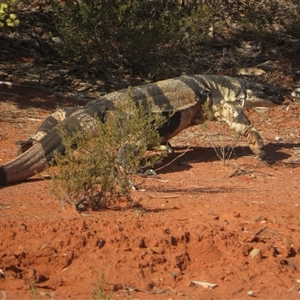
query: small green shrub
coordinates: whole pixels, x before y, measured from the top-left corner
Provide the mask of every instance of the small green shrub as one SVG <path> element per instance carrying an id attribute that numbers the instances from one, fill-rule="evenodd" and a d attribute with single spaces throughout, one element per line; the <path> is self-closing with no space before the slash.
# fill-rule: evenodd
<path id="1" fill-rule="evenodd" d="M 93 208 L 106 207 L 115 203 L 120 196 L 124 196 L 130 202 L 130 192 L 135 180 L 135 175 L 139 169 L 141 161 L 143 161 L 144 166 L 149 166 L 160 160 L 161 156 L 156 155 L 152 156 L 144 156 L 148 146 L 158 146 L 160 139 L 158 133 L 154 128 L 159 126 L 164 122 L 164 118 L 158 114 L 151 113 L 152 103 L 148 103 L 144 107 L 140 102 L 136 105 L 133 101 L 129 90 L 128 95 L 128 99 L 117 106 L 116 110 L 108 111 L 105 122 L 95 119 L 93 132 L 97 132 L 97 137 L 93 137 L 90 129 L 84 128 L 69 136 L 61 129 L 66 150 L 64 155 L 56 153 L 53 159 L 57 165 L 53 174 L 53 193 L 63 201 L 71 202 L 77 207 L 84 202 L 89 206 Z M 74 153 L 74 145 L 76 145 L 76 150 Z"/>

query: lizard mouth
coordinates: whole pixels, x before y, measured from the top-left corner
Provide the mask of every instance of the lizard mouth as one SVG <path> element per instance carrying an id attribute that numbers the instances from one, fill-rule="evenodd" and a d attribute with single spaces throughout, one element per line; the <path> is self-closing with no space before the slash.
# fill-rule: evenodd
<path id="1" fill-rule="evenodd" d="M 280 92 L 276 91 L 273 90 L 268 88 L 269 87 L 267 87 L 262 90 L 262 92 L 266 95 L 268 95 L 268 98 L 271 99 L 271 100 L 274 104 L 279 105 L 283 103 L 284 99 L 283 95 Z"/>

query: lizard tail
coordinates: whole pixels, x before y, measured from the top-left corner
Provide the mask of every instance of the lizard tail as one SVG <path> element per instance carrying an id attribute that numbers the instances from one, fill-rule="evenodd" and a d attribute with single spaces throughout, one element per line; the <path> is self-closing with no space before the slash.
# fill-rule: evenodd
<path id="1" fill-rule="evenodd" d="M 65 149 L 62 143 L 62 138 L 56 131 L 52 131 L 38 142 L 38 143 L 34 145 L 28 150 L 13 160 L 1 166 L 0 167 L 0 185 L 4 185 L 6 184 L 13 183 L 24 180 L 44 170 L 53 157 L 53 153 L 55 150 L 62 153 Z"/>

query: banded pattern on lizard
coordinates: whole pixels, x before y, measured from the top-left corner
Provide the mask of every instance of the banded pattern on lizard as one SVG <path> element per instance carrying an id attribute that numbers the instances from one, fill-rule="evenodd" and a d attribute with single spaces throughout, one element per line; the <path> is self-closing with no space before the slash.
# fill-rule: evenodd
<path id="1" fill-rule="evenodd" d="M 262 159 L 265 155 L 263 141 L 258 133 L 244 113 L 244 109 L 259 107 L 272 107 L 283 103 L 283 97 L 275 87 L 259 83 L 251 82 L 242 79 L 226 76 L 204 75 L 189 75 L 133 87 L 130 92 L 135 102 L 142 101 L 145 105 L 149 99 L 154 102 L 153 112 L 171 115 L 161 127 L 157 129 L 160 135 L 162 144 L 166 142 L 186 128 L 195 125 L 205 122 L 208 109 L 210 116 L 217 120 L 224 121 L 237 133 L 246 137 L 249 146 L 253 153 Z M 61 136 L 57 128 L 57 124 L 61 123 L 69 134 L 74 132 L 84 126 L 88 126 L 93 130 L 94 115 L 103 121 L 107 110 L 112 110 L 117 103 L 127 98 L 129 93 L 128 88 L 105 95 L 98 100 L 93 100 L 84 106 L 69 108 L 55 112 L 44 121 L 37 131 L 28 141 L 21 143 L 21 155 L 0 167 L 0 185 L 12 183 L 24 180 L 44 170 L 53 157 L 53 151 L 65 152 Z"/>

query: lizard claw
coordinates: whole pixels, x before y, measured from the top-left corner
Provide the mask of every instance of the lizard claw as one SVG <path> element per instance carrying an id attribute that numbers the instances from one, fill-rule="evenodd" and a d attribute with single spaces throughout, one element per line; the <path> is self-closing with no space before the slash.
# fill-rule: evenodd
<path id="1" fill-rule="evenodd" d="M 157 177 L 157 173 L 152 169 L 149 169 L 144 172 L 138 173 L 137 175 L 142 177 L 151 178 L 155 178 Z"/>

